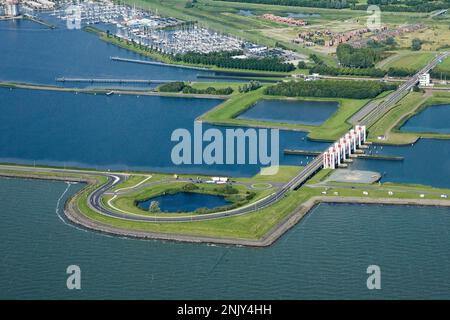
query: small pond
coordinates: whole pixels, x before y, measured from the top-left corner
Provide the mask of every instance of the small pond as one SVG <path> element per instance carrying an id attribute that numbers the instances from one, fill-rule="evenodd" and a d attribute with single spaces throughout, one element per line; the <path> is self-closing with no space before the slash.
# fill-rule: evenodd
<path id="1" fill-rule="evenodd" d="M 138 207 L 144 210 L 148 210 L 150 205 L 152 201 L 157 201 L 162 212 L 191 212 L 196 210 L 200 208 L 206 208 L 210 209 L 224 206 L 230 204 L 223 196 L 205 194 L 188 192 L 179 192 L 174 194 L 167 194 L 151 198 L 137 203 Z"/>
<path id="2" fill-rule="evenodd" d="M 256 15 L 252 12 L 254 11 L 248 10 L 244 10 L 242 9 L 238 11 L 238 14 L 244 16 L 253 16 Z"/>

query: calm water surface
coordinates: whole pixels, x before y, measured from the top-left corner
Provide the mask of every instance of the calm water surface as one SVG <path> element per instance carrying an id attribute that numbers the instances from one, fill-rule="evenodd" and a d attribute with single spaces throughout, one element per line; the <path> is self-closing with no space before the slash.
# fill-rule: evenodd
<path id="1" fill-rule="evenodd" d="M 64 223 L 56 213 L 57 204 L 67 187 L 66 183 L 0 179 L 0 200 L 2 205 L 0 231 L 0 298 L 77 298 L 100 299 L 110 298 L 181 299 L 266 299 L 347 298 L 450 298 L 450 252 L 447 247 L 450 242 L 450 209 L 413 207 L 342 205 L 320 205 L 272 247 L 259 249 L 123 239 L 77 229 Z M 73 264 L 79 265 L 82 271 L 82 291 L 66 290 L 66 267 Z M 367 265 L 378 264 L 382 272 L 382 291 L 369 291 L 366 287 Z M 82 186 L 73 184 L 62 198 L 59 205 L 71 194 Z"/>
<path id="2" fill-rule="evenodd" d="M 172 132 L 181 127 L 193 132 L 194 119 L 218 104 L 221 100 L 118 95 L 113 96 L 69 93 L 45 91 L 0 89 L 0 122 L 0 162 L 7 163 L 33 164 L 118 170 L 139 170 L 173 172 L 184 172 L 251 176 L 259 172 L 260 165 L 175 165 L 171 158 L 172 148 L 178 143 L 171 141 Z M 323 149 L 328 143 L 313 143 L 307 140 L 304 132 L 281 131 L 279 156 L 281 164 L 292 165 L 303 165 L 311 158 L 286 156 L 282 152 L 285 148 Z M 214 127 L 204 124 L 203 131 Z M 227 127 L 216 127 L 224 133 Z"/>
<path id="3" fill-rule="evenodd" d="M 148 210 L 150 205 L 154 201 L 158 202 L 161 211 L 166 212 L 191 212 L 197 209 L 202 208 L 206 208 L 211 209 L 223 206 L 229 204 L 223 196 L 211 195 L 198 193 L 186 192 L 177 192 L 179 193 L 163 195 L 146 200 L 138 203 L 138 207 L 145 210 Z"/>
<path id="4" fill-rule="evenodd" d="M 401 131 L 416 132 L 424 132 L 441 133 L 443 134 L 450 133 L 450 104 L 444 104 L 440 105 L 433 105 L 428 107 L 408 120 L 400 129 Z"/>
<path id="5" fill-rule="evenodd" d="M 75 78 L 105 78 L 169 80 L 195 80 L 199 74 L 204 75 L 214 75 L 214 72 L 194 70 L 163 66 L 157 66 L 111 61 L 110 56 L 117 56 L 125 58 L 149 60 L 140 55 L 99 40 L 97 35 L 80 30 L 68 30 L 61 25 L 54 30 L 27 20 L 17 20 L 15 21 L 0 21 L 0 79 L 19 82 L 26 82 L 44 84 L 64 84 L 55 82 L 57 77 Z M 83 87 L 91 85 L 78 83 L 71 86 Z"/>
<path id="6" fill-rule="evenodd" d="M 282 100 L 264 100 L 259 101 L 253 106 L 237 117 L 242 119 L 289 123 L 295 123 L 311 125 L 320 125 L 334 113 L 335 113 L 338 107 L 338 102 L 322 101 L 304 101 Z"/>
<path id="7" fill-rule="evenodd" d="M 412 145 L 398 147 L 374 145 L 370 146 L 366 152 L 374 154 L 381 154 L 403 156 L 405 160 L 401 161 L 373 160 L 355 160 L 351 167 L 353 169 L 377 171 L 383 175 L 381 181 L 384 182 L 394 182 L 431 185 L 438 187 L 450 188 L 450 140 L 421 139 Z"/>

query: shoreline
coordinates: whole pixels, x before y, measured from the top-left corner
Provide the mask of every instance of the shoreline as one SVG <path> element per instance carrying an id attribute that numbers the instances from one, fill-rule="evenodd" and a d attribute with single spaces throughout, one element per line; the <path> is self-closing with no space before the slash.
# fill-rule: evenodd
<path id="1" fill-rule="evenodd" d="M 315 196 L 310 198 L 300 205 L 290 214 L 280 221 L 267 233 L 262 238 L 257 240 L 245 239 L 212 237 L 197 235 L 191 235 L 171 233 L 162 233 L 127 229 L 103 223 L 89 218 L 80 211 L 75 200 L 80 193 L 84 192 L 85 188 L 95 184 L 96 182 L 95 178 L 81 177 L 39 175 L 25 172 L 23 174 L 15 173 L 0 172 L 0 178 L 28 179 L 75 182 L 87 184 L 86 186 L 66 200 L 64 207 L 64 215 L 70 222 L 89 230 L 120 237 L 148 240 L 173 241 L 177 242 L 209 244 L 228 245 L 250 247 L 268 247 L 272 245 L 309 213 L 318 205 L 322 203 L 341 204 L 390 205 L 417 206 L 450 207 L 450 201 L 446 200 L 428 199 L 373 198 L 328 196 Z M 86 175 L 95 175 L 102 176 L 102 173 L 86 173 Z"/>

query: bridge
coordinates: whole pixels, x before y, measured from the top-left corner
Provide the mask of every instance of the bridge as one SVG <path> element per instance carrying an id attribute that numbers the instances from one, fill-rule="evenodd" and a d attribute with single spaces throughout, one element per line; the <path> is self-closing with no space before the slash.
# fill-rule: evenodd
<path id="1" fill-rule="evenodd" d="M 93 209 L 102 214 L 128 220 L 138 221 L 161 222 L 175 222 L 208 220 L 245 214 L 265 208 L 277 202 L 281 199 L 291 190 L 295 190 L 302 186 L 305 182 L 317 172 L 324 167 L 333 169 L 359 148 L 366 141 L 366 128 L 378 120 L 398 102 L 404 95 L 409 90 L 417 83 L 420 75 L 428 72 L 449 55 L 450 52 L 445 52 L 437 57 L 425 67 L 403 84 L 394 92 L 389 95 L 382 103 L 378 104 L 369 103 L 358 112 L 359 123 L 341 138 L 332 144 L 323 152 L 306 165 L 301 172 L 274 193 L 251 204 L 238 208 L 220 212 L 201 215 L 189 216 L 177 216 L 169 217 L 129 214 L 112 210 L 103 206 L 101 199 L 103 194 L 118 184 L 124 181 L 125 176 L 119 175 L 107 174 L 108 182 L 96 190 L 88 196 L 88 205 Z"/>

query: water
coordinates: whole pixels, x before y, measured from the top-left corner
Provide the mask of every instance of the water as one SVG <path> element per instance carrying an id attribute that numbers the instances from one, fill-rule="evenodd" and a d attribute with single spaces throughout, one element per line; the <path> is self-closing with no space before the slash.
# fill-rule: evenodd
<path id="1" fill-rule="evenodd" d="M 450 140 L 421 139 L 413 145 L 403 146 L 402 147 L 373 145 L 366 152 L 374 154 L 396 155 L 404 157 L 404 161 L 372 160 L 359 160 L 357 158 L 351 166 L 352 169 L 376 171 L 383 174 L 381 181 L 386 182 L 408 183 L 430 185 L 438 187 L 450 188 Z"/>
<path id="2" fill-rule="evenodd" d="M 181 127 L 193 132 L 194 119 L 218 104 L 221 100 L 161 97 L 154 96 L 112 95 L 113 96 L 16 89 L 0 89 L 0 122 L 0 162 L 86 168 L 120 170 L 138 170 L 214 174 L 225 174 L 241 176 L 250 176 L 258 173 L 261 165 L 174 165 L 171 156 L 172 148 L 178 143 L 171 141 L 172 132 Z M 280 160 L 281 164 L 300 165 L 305 164 L 311 158 L 285 156 L 282 151 L 286 148 L 323 149 L 328 143 L 313 143 L 305 139 L 306 134 L 298 132 L 280 131 Z M 210 125 L 203 125 L 203 131 L 213 127 Z M 218 127 L 224 134 L 225 127 Z"/>
<path id="3" fill-rule="evenodd" d="M 311 125 L 320 125 L 334 113 L 335 113 L 339 105 L 338 102 L 324 101 L 304 101 L 282 100 L 264 100 L 259 101 L 253 106 L 237 117 L 240 119 L 256 120 L 274 122 L 293 123 Z"/>
<path id="4" fill-rule="evenodd" d="M 259 249 L 123 239 L 77 229 L 61 221 L 55 212 L 56 204 L 67 187 L 66 183 L 0 179 L 0 200 L 2 205 L 0 231 L 0 298 L 19 299 L 39 298 L 84 299 L 106 299 L 110 298 L 142 299 L 302 299 L 369 298 L 380 299 L 419 298 L 450 299 L 450 252 L 447 247 L 450 240 L 450 209 L 439 208 L 349 205 L 319 205 L 303 220 L 271 247 Z M 80 266 L 82 272 L 81 291 L 66 290 L 66 267 L 73 264 Z M 367 267 L 373 264 L 379 265 L 382 273 L 382 291 L 366 289 Z M 82 186 L 70 186 L 61 203 Z"/>
<path id="5" fill-rule="evenodd" d="M 450 133 L 450 127 L 448 119 L 450 118 L 450 104 L 443 104 L 441 105 L 433 105 L 428 107 L 408 120 L 400 129 L 401 131 L 416 132 L 425 132 L 438 133 L 445 134 Z"/>
<path id="6" fill-rule="evenodd" d="M 238 11 L 238 14 L 244 16 L 250 17 L 255 15 L 253 11 L 249 10 L 244 10 L 242 9 Z"/>
<path id="7" fill-rule="evenodd" d="M 0 80 L 53 85 L 64 85 L 56 81 L 57 77 L 75 78 L 105 78 L 169 80 L 195 80 L 198 75 L 212 76 L 214 72 L 194 70 L 172 67 L 118 62 L 110 60 L 110 56 L 116 56 L 133 59 L 151 60 L 140 55 L 118 47 L 100 40 L 97 35 L 80 30 L 69 30 L 62 27 L 51 29 L 27 20 L 18 20 L 14 21 L 0 21 Z M 76 83 L 70 86 L 82 87 L 89 86 L 89 84 Z"/>
<path id="8" fill-rule="evenodd" d="M 169 194 L 151 198 L 145 201 L 138 202 L 138 207 L 147 211 L 153 201 L 157 201 L 162 212 L 191 212 L 197 209 L 202 208 L 206 208 L 211 209 L 227 205 L 229 202 L 222 196 L 204 194 L 188 192 L 179 192 L 175 194 Z"/>

